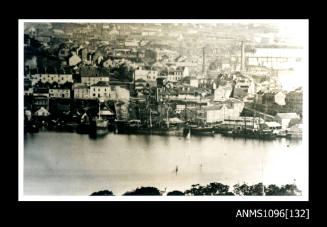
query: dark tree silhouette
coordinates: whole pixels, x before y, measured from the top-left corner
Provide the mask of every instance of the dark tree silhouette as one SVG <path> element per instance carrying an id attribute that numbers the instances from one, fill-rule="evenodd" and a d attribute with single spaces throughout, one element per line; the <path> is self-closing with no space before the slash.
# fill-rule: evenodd
<path id="1" fill-rule="evenodd" d="M 234 188 L 233 192 L 228 191 L 230 186 L 215 182 L 204 186 L 197 184 L 192 185 L 192 188 L 183 192 L 176 190 L 167 193 L 167 196 L 212 196 L 231 195 L 254 196 L 263 196 L 263 184 L 259 183 L 254 185 L 247 185 L 245 182 L 241 185 L 237 184 L 233 186 Z M 280 187 L 273 184 L 264 187 L 265 195 L 270 196 L 287 196 L 300 194 L 301 192 L 295 184 L 287 184 Z M 125 192 L 122 196 L 132 196 L 136 195 L 151 196 L 160 196 L 161 194 L 157 188 L 153 187 L 141 187 L 131 191 Z M 92 193 L 91 196 L 114 196 L 113 192 L 108 190 L 105 190 Z"/>
<path id="2" fill-rule="evenodd" d="M 296 185 L 292 184 L 287 184 L 280 187 L 276 185 L 272 184 L 272 185 L 265 186 L 264 189 L 265 195 L 270 196 L 274 196 L 293 195 L 297 195 L 297 193 L 301 193 L 301 192 L 297 187 Z M 262 196 L 263 194 L 263 184 L 261 183 L 256 184 L 250 186 L 245 183 L 241 185 L 238 184 L 234 185 L 234 192 L 236 195 L 255 196 Z"/>
<path id="3" fill-rule="evenodd" d="M 180 191 L 175 190 L 171 192 L 169 192 L 168 191 L 167 196 L 184 196 L 185 194 L 184 193 Z"/>
<path id="4" fill-rule="evenodd" d="M 262 195 L 262 187 L 263 187 L 262 183 L 261 183 L 254 185 L 250 186 L 245 183 L 241 185 L 238 184 L 234 185 L 234 193 L 237 195 L 254 196 L 258 195 Z"/>
<path id="5" fill-rule="evenodd" d="M 114 196 L 113 192 L 112 191 L 104 190 L 102 191 L 94 192 L 89 196 Z"/>
<path id="6" fill-rule="evenodd" d="M 287 184 L 282 186 L 281 185 L 280 194 L 281 195 L 296 195 L 297 193 L 301 193 L 301 192 L 297 187 L 296 185 L 292 184 Z"/>
<path id="7" fill-rule="evenodd" d="M 195 196 L 202 195 L 235 195 L 231 192 L 229 192 L 229 186 L 227 185 L 222 185 L 224 184 L 213 182 L 215 183 L 211 183 L 206 186 L 202 186 L 198 184 L 192 185 L 192 188 L 188 190 L 184 191 L 185 195 L 197 195 Z"/>
<path id="8" fill-rule="evenodd" d="M 149 195 L 147 196 L 161 195 L 160 191 L 157 188 L 153 187 L 140 187 L 142 188 L 138 188 L 133 191 L 127 192 L 123 194 L 124 196 L 129 195 Z"/>

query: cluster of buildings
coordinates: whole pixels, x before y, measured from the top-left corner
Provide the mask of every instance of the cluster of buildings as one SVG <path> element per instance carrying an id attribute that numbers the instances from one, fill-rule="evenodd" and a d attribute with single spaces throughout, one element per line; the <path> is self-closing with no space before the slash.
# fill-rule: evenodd
<path id="1" fill-rule="evenodd" d="M 53 98 L 83 100 L 110 100 L 116 102 L 121 101 L 125 103 L 124 109 L 131 112 L 133 108 L 126 108 L 132 103 L 148 103 L 152 110 L 160 114 L 167 114 L 167 108 L 171 115 L 186 120 L 199 120 L 206 123 L 217 123 L 226 121 L 237 122 L 242 121 L 241 115 L 245 107 L 270 114 L 274 111 L 274 116 L 280 113 L 296 113 L 301 117 L 302 109 L 302 88 L 289 92 L 284 91 L 278 82 L 278 70 L 292 68 L 292 62 L 298 63 L 302 60 L 296 51 L 291 51 L 291 55 L 286 55 L 275 49 L 273 53 L 259 49 L 255 52 L 247 52 L 243 41 L 239 47 L 239 53 L 221 54 L 218 49 L 206 47 L 200 48 L 198 52 L 193 51 L 196 41 L 194 37 L 199 37 L 199 32 L 189 33 L 187 29 L 174 32 L 170 29 L 176 25 L 165 25 L 161 24 L 147 26 L 135 24 L 88 24 L 75 27 L 69 24 L 60 28 L 53 25 L 47 28 L 48 33 L 32 26 L 25 30 L 25 46 L 26 50 L 25 63 L 24 94 L 33 97 L 33 103 L 36 108 L 48 108 L 49 99 Z M 33 52 L 33 48 L 40 48 L 48 53 L 55 63 L 50 66 L 49 60 Z M 209 38 L 216 39 L 205 28 L 199 27 Z M 42 47 L 32 46 L 36 39 Z M 189 48 L 180 45 L 190 42 Z M 247 119 L 251 123 L 253 119 Z M 212 61 L 214 55 L 216 59 Z"/>

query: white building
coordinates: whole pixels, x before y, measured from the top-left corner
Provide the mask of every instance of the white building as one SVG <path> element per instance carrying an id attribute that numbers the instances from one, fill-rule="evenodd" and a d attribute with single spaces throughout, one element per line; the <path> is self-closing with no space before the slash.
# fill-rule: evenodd
<path id="1" fill-rule="evenodd" d="M 146 81 L 156 81 L 156 80 L 158 76 L 158 71 L 154 70 L 146 70 L 142 69 L 139 69 L 135 70 L 135 80 L 142 79 Z"/>
<path id="2" fill-rule="evenodd" d="M 36 74 L 32 76 L 32 85 L 33 85 L 40 81 L 43 83 L 48 83 L 53 84 L 54 82 L 60 84 L 65 84 L 66 82 L 73 83 L 73 79 L 72 74 Z"/>
<path id="3" fill-rule="evenodd" d="M 69 66 L 74 66 L 81 62 L 82 61 L 80 57 L 75 54 L 77 53 L 74 54 L 73 52 L 73 57 L 72 55 L 69 59 Z"/>
<path id="4" fill-rule="evenodd" d="M 224 109 L 226 109 L 226 106 L 222 105 L 218 105 L 214 106 L 206 106 L 201 109 L 204 111 L 204 116 L 207 123 L 209 123 L 220 122 L 224 120 Z"/>
<path id="5" fill-rule="evenodd" d="M 128 47 L 138 47 L 139 45 L 139 41 L 135 40 L 126 40 L 125 42 L 125 46 Z"/>
<path id="6" fill-rule="evenodd" d="M 168 70 L 167 81 L 176 82 L 180 80 L 185 77 L 189 76 L 189 72 L 187 67 L 178 67 L 175 69 L 176 68 L 171 68 Z"/>
<path id="7" fill-rule="evenodd" d="M 77 99 L 87 99 L 91 98 L 90 93 L 90 87 L 86 85 L 80 85 L 74 88 L 74 98 Z"/>
<path id="8" fill-rule="evenodd" d="M 89 86 L 97 83 L 101 81 L 106 82 L 110 83 L 109 82 L 109 77 L 107 76 L 102 76 L 98 75 L 100 76 L 92 75 L 88 76 L 86 75 L 82 75 L 81 78 L 81 82 L 86 85 L 90 85 Z"/>
<path id="9" fill-rule="evenodd" d="M 49 89 L 49 97 L 62 98 L 69 98 L 71 97 L 70 90 L 71 89 L 64 89 L 58 88 L 56 89 Z"/>
<path id="10" fill-rule="evenodd" d="M 225 85 L 227 86 L 220 86 L 216 89 L 214 91 L 214 101 L 224 101 L 228 99 L 229 99 L 230 96 L 232 91 L 232 87 L 229 85 Z"/>
<path id="11" fill-rule="evenodd" d="M 190 80 L 190 85 L 191 87 L 195 87 L 198 88 L 199 84 L 199 80 L 196 78 L 193 79 L 192 77 Z"/>
<path id="12" fill-rule="evenodd" d="M 101 81 L 109 83 L 109 70 L 105 68 L 101 69 L 94 67 L 89 67 L 85 66 L 80 68 L 81 82 L 81 83 L 89 86 L 97 83 Z"/>
<path id="13" fill-rule="evenodd" d="M 97 98 L 106 100 L 111 99 L 113 95 L 112 96 L 111 88 L 108 82 L 102 81 L 100 81 L 96 83 L 91 85 L 90 88 L 90 94 L 91 98 L 95 99 Z"/>
<path id="14" fill-rule="evenodd" d="M 300 117 L 295 113 L 278 113 L 275 117 L 275 121 L 276 121 L 282 125 L 282 129 L 287 129 L 289 124 L 292 119 L 300 119 Z"/>

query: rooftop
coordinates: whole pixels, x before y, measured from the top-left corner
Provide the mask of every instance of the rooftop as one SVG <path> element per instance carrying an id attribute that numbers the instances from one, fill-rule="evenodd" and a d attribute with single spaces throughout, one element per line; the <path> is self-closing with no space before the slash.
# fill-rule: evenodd
<path id="1" fill-rule="evenodd" d="M 295 113 L 277 113 L 276 117 L 280 117 L 282 119 L 290 119 L 299 118 L 299 116 Z"/>
<path id="2" fill-rule="evenodd" d="M 265 124 L 269 127 L 281 127 L 281 125 L 277 122 L 265 122 Z"/>
<path id="3" fill-rule="evenodd" d="M 136 80 L 134 81 L 136 82 L 147 82 L 143 79 L 138 79 Z"/>
<path id="4" fill-rule="evenodd" d="M 85 85 L 80 85 L 78 86 L 77 86 L 73 89 L 89 89 L 89 86 Z"/>
<path id="5" fill-rule="evenodd" d="M 242 103 L 242 101 L 238 99 L 233 98 L 230 98 L 224 102 L 228 102 L 237 103 Z"/>
<path id="6" fill-rule="evenodd" d="M 82 66 L 84 67 L 80 67 L 80 73 L 81 77 L 109 77 L 110 73 L 110 69 L 104 68 L 100 68 L 89 66 Z"/>
<path id="7" fill-rule="evenodd" d="M 100 81 L 95 84 L 94 84 L 90 86 L 104 87 L 109 87 L 110 86 L 108 82 L 102 81 Z"/>
<path id="8" fill-rule="evenodd" d="M 222 109 L 223 105 L 216 105 L 212 106 L 206 106 L 202 107 L 202 109 L 207 110 L 218 110 Z"/>

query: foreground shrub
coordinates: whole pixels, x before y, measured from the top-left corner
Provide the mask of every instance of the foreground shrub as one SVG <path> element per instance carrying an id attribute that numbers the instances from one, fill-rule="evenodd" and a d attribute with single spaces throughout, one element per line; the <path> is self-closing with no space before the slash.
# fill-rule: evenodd
<path id="1" fill-rule="evenodd" d="M 193 195 L 197 196 L 204 195 L 227 195 L 235 195 L 231 192 L 229 192 L 229 187 L 230 186 L 219 183 L 214 182 L 216 183 L 211 183 L 206 186 L 202 186 L 198 184 L 192 185 L 192 187 L 191 189 L 184 191 L 185 195 Z"/>
<path id="2" fill-rule="evenodd" d="M 266 186 L 265 186 L 261 183 L 256 184 L 250 186 L 245 183 L 241 185 L 238 184 L 234 185 L 234 191 L 235 195 L 256 196 L 263 196 L 263 190 L 266 196 L 284 196 L 297 195 L 301 193 L 301 192 L 297 187 L 297 186 L 293 184 L 289 184 L 283 185 L 279 187 L 279 186 L 273 184 Z"/>
<path id="3" fill-rule="evenodd" d="M 171 192 L 169 192 L 168 191 L 167 196 L 184 196 L 185 194 L 184 193 L 180 191 L 175 190 Z"/>
<path id="4" fill-rule="evenodd" d="M 103 191 L 94 192 L 90 195 L 93 196 L 114 196 L 113 192 L 107 190 L 103 190 Z"/>
<path id="5" fill-rule="evenodd" d="M 157 188 L 153 187 L 140 187 L 142 188 L 138 188 L 133 191 L 127 192 L 123 194 L 123 196 L 128 195 L 146 195 L 151 196 L 158 195 L 160 196 L 161 194 L 159 190 Z"/>
<path id="6" fill-rule="evenodd" d="M 262 195 L 271 196 L 283 196 L 300 195 L 301 191 L 297 187 L 295 184 L 289 184 L 278 186 L 273 184 L 266 186 L 261 183 L 256 184 L 252 185 L 247 185 L 245 182 L 241 185 L 237 184 L 233 186 L 233 192 L 229 191 L 229 187 L 230 186 L 215 182 L 204 186 L 197 184 L 192 185 L 191 189 L 189 189 L 183 192 L 176 190 L 167 193 L 167 196 L 215 196 L 228 195 L 251 196 L 264 196 Z M 158 196 L 162 195 L 158 188 L 152 187 L 143 187 L 135 189 L 134 191 L 124 192 L 123 196 L 134 195 L 154 196 Z M 115 196 L 112 192 L 108 190 L 105 190 L 92 193 L 91 196 Z"/>

